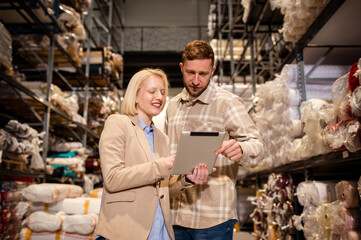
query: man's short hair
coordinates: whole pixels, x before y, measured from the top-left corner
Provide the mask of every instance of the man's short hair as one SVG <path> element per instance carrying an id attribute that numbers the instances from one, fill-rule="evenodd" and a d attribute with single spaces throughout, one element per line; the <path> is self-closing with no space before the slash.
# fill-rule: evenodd
<path id="1" fill-rule="evenodd" d="M 211 59 L 212 61 L 212 67 L 214 64 L 214 53 L 213 49 L 208 42 L 207 42 L 203 40 L 194 40 L 186 45 L 182 55 L 182 59 L 183 63 L 187 60 L 202 59 Z"/>

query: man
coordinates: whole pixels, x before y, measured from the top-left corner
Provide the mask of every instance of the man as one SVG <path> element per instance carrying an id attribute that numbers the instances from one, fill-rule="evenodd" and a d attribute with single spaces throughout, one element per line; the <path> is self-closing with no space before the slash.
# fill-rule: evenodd
<path id="1" fill-rule="evenodd" d="M 226 132 L 225 140 L 215 154 L 219 155 L 215 164 L 216 171 L 209 175 L 207 183 L 201 185 L 196 183 L 193 188 L 186 188 L 180 197 L 171 199 L 171 207 L 173 218 L 173 225 L 176 239 L 233 239 L 233 227 L 237 219 L 236 202 L 237 197 L 235 186 L 239 164 L 250 167 L 256 166 L 262 159 L 264 151 L 264 144 L 254 124 L 248 114 L 241 98 L 217 86 L 211 79 L 215 69 L 214 62 L 214 53 L 212 48 L 206 41 L 196 40 L 187 44 L 182 56 L 180 66 L 183 76 L 184 90 L 171 100 L 167 108 L 165 124 L 165 131 L 170 138 L 171 151 L 174 155 L 182 131 Z"/>

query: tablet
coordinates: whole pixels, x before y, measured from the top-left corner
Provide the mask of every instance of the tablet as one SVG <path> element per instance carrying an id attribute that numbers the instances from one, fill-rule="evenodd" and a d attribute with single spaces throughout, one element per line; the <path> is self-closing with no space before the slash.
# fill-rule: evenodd
<path id="1" fill-rule="evenodd" d="M 203 163 L 207 165 L 209 174 L 211 173 L 217 156 L 214 152 L 220 147 L 225 136 L 225 132 L 197 132 L 183 131 L 177 148 L 174 164 L 172 169 L 171 174 L 175 175 L 180 174 L 186 174 L 190 173 L 193 168 L 197 165 Z"/>

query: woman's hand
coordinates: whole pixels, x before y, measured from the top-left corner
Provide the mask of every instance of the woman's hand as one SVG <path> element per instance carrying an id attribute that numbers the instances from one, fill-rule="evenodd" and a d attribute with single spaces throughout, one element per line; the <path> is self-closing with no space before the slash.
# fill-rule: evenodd
<path id="1" fill-rule="evenodd" d="M 207 182 L 208 178 L 208 168 L 206 164 L 199 164 L 193 169 L 191 173 L 187 174 L 186 177 L 195 184 L 203 184 Z M 212 172 L 215 172 L 216 169 L 214 167 Z"/>
<path id="2" fill-rule="evenodd" d="M 175 159 L 175 155 L 172 155 L 170 156 L 166 158 L 165 157 L 166 164 L 169 170 L 172 169 L 174 162 Z"/>

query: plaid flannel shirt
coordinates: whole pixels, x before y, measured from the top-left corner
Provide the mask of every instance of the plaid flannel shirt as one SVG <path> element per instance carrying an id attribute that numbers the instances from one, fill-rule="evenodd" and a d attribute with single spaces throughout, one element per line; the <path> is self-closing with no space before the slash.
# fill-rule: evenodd
<path id="1" fill-rule="evenodd" d="M 211 80 L 206 90 L 198 98 L 192 98 L 185 89 L 170 101 L 167 108 L 165 124 L 165 131 L 170 138 L 170 142 L 171 154 L 175 154 L 180 136 L 182 131 L 195 131 L 218 132 L 222 131 L 226 132 L 225 140 L 231 139 L 235 139 L 241 147 L 243 151 L 243 157 L 238 161 L 232 161 L 222 155 L 218 156 L 215 165 L 217 170 L 209 176 L 207 183 L 202 185 L 194 185 L 194 187 L 188 188 L 183 192 L 181 196 L 171 199 L 171 208 L 174 225 L 179 225 L 184 227 L 200 229 L 214 226 L 231 219 L 237 219 L 236 202 L 237 196 L 235 186 L 239 164 L 250 167 L 256 166 L 262 160 L 264 152 L 264 143 L 259 133 L 244 107 L 243 100 L 239 97 L 219 87 Z"/>

